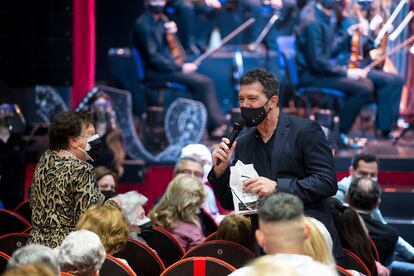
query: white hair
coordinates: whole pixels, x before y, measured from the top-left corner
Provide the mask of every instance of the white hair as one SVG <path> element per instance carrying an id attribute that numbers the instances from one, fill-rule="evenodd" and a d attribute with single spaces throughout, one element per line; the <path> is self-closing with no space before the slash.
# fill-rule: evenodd
<path id="1" fill-rule="evenodd" d="M 42 264 L 46 265 L 58 276 L 60 272 L 59 265 L 55 252 L 50 248 L 46 246 L 39 244 L 30 244 L 25 246 L 24 246 L 17 250 L 12 254 L 12 259 L 8 260 L 7 268 L 11 268 L 22 265 L 27 264 Z"/>
<path id="2" fill-rule="evenodd" d="M 136 209 L 138 205 L 139 205 L 143 206 L 148 200 L 148 198 L 141 194 L 135 191 L 129 191 L 129 192 L 122 194 L 120 194 L 113 198 L 121 209 L 122 213 L 127 220 L 129 224 L 133 224 L 136 220 Z"/>
<path id="3" fill-rule="evenodd" d="M 88 275 L 100 269 L 105 259 L 106 252 L 97 234 L 87 230 L 79 230 L 69 234 L 58 248 L 56 248 L 60 265 L 62 271 L 78 275 Z"/>
<path id="4" fill-rule="evenodd" d="M 207 177 L 212 167 L 212 159 L 211 152 L 208 148 L 208 147 L 202 144 L 189 144 L 182 149 L 180 158 L 187 157 L 195 157 L 201 160 L 203 164 L 203 173 L 204 171 L 203 183 L 204 183 L 208 182 Z"/>

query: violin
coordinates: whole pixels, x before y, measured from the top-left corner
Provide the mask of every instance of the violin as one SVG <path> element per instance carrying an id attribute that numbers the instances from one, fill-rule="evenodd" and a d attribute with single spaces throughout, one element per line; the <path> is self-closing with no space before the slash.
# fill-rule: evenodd
<path id="1" fill-rule="evenodd" d="M 165 37 L 171 54 L 175 61 L 178 65 L 183 65 L 185 62 L 185 52 L 180 42 L 175 34 L 175 32 L 171 32 L 170 30 L 166 29 Z M 163 14 L 162 19 L 164 23 L 168 23 L 170 22 L 167 17 Z"/>

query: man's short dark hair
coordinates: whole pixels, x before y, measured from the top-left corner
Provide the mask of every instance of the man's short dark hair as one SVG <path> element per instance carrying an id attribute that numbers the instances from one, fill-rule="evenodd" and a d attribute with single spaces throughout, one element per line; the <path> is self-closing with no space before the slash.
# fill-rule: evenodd
<path id="1" fill-rule="evenodd" d="M 293 220 L 300 217 L 304 215 L 304 207 L 302 201 L 296 196 L 290 194 L 284 193 L 277 193 L 269 196 L 264 200 L 259 208 L 259 216 L 260 220 L 267 222 L 277 222 L 287 220 Z"/>
<path id="2" fill-rule="evenodd" d="M 357 177 L 352 181 L 348 190 L 348 194 L 349 202 L 350 206 L 362 210 L 371 211 L 377 207 L 377 204 L 381 194 L 380 188 L 378 183 L 369 178 L 361 177 Z"/>
<path id="3" fill-rule="evenodd" d="M 375 155 L 367 153 L 363 153 L 355 155 L 352 161 L 352 166 L 355 171 L 357 169 L 359 165 L 359 161 L 361 161 L 361 160 L 367 163 L 370 163 L 375 162 L 378 164 L 379 164 L 379 160 L 378 159 Z"/>
<path id="4" fill-rule="evenodd" d="M 279 80 L 270 72 L 266 70 L 262 69 L 255 69 L 253 70 L 248 72 L 241 77 L 240 82 L 241 85 L 247 85 L 252 84 L 258 82 L 263 86 L 263 91 L 267 99 L 269 99 L 273 96 L 279 96 Z"/>

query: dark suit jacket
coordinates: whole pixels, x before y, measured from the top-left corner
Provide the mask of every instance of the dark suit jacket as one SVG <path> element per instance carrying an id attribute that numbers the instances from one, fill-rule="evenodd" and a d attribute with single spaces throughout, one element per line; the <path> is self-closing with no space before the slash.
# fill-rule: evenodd
<path id="1" fill-rule="evenodd" d="M 272 175 L 271 179 L 277 181 L 279 191 L 296 195 L 303 201 L 306 215 L 320 220 L 327 228 L 333 238 L 335 258 L 342 256 L 340 241 L 326 199 L 336 194 L 337 186 L 333 157 L 322 130 L 316 122 L 309 120 L 287 115 L 281 112 L 279 118 L 277 128 L 274 137 L 272 157 L 271 161 Z M 230 171 L 229 167 L 221 177 L 216 178 L 213 169 L 209 175 L 209 179 L 218 200 L 223 208 L 234 209 L 231 191 L 229 185 Z M 254 142 L 255 128 L 249 128 L 237 140 L 234 163 L 239 160 L 246 164 L 253 163 L 255 151 Z"/>
<path id="2" fill-rule="evenodd" d="M 379 221 L 373 219 L 369 214 L 361 213 L 358 214 L 362 217 L 369 232 L 369 234 L 375 245 L 378 251 L 380 259 L 381 264 L 386 265 L 384 266 L 389 266 L 393 260 L 396 245 L 398 238 L 398 232 L 394 228 Z"/>

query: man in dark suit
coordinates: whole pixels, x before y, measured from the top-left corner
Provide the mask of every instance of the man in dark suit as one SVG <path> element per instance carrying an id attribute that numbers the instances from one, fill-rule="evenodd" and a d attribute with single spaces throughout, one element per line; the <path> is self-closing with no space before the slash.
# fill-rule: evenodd
<path id="1" fill-rule="evenodd" d="M 388 266 L 392 264 L 395 249 L 398 238 L 398 233 L 394 228 L 390 226 L 372 218 L 372 211 L 379 206 L 380 200 L 380 189 L 378 183 L 369 178 L 359 177 L 353 180 L 346 195 L 349 203 L 350 207 L 354 209 L 363 219 L 371 237 L 379 253 L 380 261 L 383 265 Z"/>
<path id="2" fill-rule="evenodd" d="M 333 238 L 334 246 L 334 254 L 337 259 L 342 256 L 340 243 L 326 199 L 335 194 L 337 190 L 337 186 L 332 153 L 320 126 L 315 122 L 307 119 L 303 119 L 281 113 L 278 106 L 279 96 L 279 81 L 268 71 L 257 69 L 249 72 L 241 78 L 239 98 L 242 116 L 246 121 L 246 126 L 251 127 L 244 132 L 233 145 L 231 149 L 226 145 L 230 142 L 225 137 L 212 154 L 213 168 L 208 175 L 217 199 L 225 209 L 234 209 L 231 190 L 229 186 L 230 170 L 229 166 L 232 155 L 235 150 L 234 164 L 239 159 L 245 164 L 252 164 L 260 177 L 244 180 L 244 191 L 256 194 L 260 196 L 268 196 L 279 191 L 296 195 L 303 201 L 306 215 L 317 219 L 324 223 Z M 253 229 L 257 228 L 257 216 L 252 216 Z M 217 165 L 219 159 L 221 163 Z"/>

